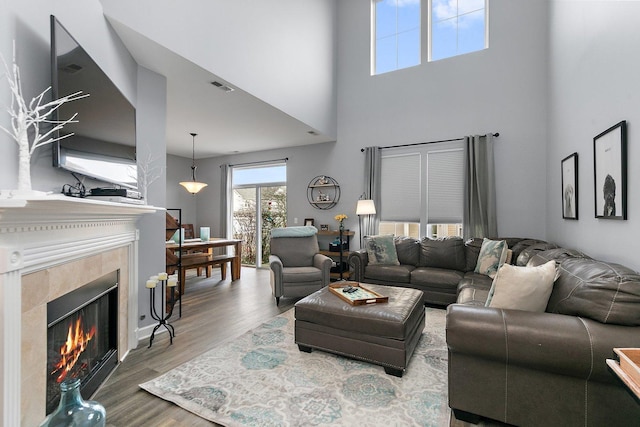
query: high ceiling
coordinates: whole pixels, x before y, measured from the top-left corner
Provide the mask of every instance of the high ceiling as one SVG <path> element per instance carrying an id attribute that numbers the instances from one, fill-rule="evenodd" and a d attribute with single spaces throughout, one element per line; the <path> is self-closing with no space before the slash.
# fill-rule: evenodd
<path id="1" fill-rule="evenodd" d="M 188 158 L 192 156 L 192 132 L 198 134 L 195 140 L 195 158 L 203 158 L 319 143 L 334 140 L 330 136 L 314 133 L 314 129 L 246 92 L 143 36 L 116 22 L 111 22 L 114 28 L 139 65 L 167 77 L 167 153 Z M 213 85 L 214 81 L 235 90 L 226 91 Z"/>

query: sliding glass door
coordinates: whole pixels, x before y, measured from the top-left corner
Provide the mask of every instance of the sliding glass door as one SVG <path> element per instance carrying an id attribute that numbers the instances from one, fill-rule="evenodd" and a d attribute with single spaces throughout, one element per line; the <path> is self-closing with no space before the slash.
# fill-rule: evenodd
<path id="1" fill-rule="evenodd" d="M 234 166 L 232 170 L 232 225 L 233 237 L 243 239 L 242 264 L 260 267 L 268 264 L 270 235 L 273 228 L 286 226 L 286 164 L 279 163 L 259 166 L 238 167 Z"/>

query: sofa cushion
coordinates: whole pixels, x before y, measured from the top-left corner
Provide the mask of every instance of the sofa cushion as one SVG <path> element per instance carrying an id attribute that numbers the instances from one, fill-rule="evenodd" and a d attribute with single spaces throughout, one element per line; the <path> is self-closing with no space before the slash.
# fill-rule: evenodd
<path id="1" fill-rule="evenodd" d="M 523 267 L 506 264 L 499 268 L 494 279 L 485 305 L 490 307 L 521 310 L 537 312 L 544 312 L 548 303 L 556 275 L 556 261 L 550 261 L 542 265 L 534 267 Z"/>
<path id="2" fill-rule="evenodd" d="M 477 262 L 474 272 L 484 274 L 490 277 L 494 277 L 498 269 L 504 263 L 507 256 L 507 252 L 508 248 L 506 242 L 503 240 L 492 240 L 484 238 Z"/>
<path id="3" fill-rule="evenodd" d="M 558 248 L 541 251 L 536 251 L 526 264 L 529 266 L 534 266 L 544 264 L 550 260 L 554 260 L 558 263 L 560 263 L 566 259 L 571 258 L 576 258 L 591 259 L 589 256 L 582 252 L 574 249 Z"/>
<path id="4" fill-rule="evenodd" d="M 410 237 L 404 236 L 398 236 L 394 238 L 398 260 L 400 264 L 406 264 L 416 266 L 419 264 L 420 250 L 420 244 L 419 240 Z"/>
<path id="5" fill-rule="evenodd" d="M 427 267 L 464 271 L 466 264 L 465 258 L 464 241 L 459 237 L 443 237 L 445 238 L 435 239 L 423 238 L 420 242 L 420 258 L 419 267 Z"/>
<path id="6" fill-rule="evenodd" d="M 478 257 L 482 246 L 483 238 L 476 238 L 469 238 L 465 243 L 465 253 L 466 263 L 464 272 L 474 271 L 476 266 Z"/>
<path id="7" fill-rule="evenodd" d="M 412 285 L 424 286 L 445 289 L 449 290 L 455 294 L 459 282 L 464 277 L 464 273 L 459 271 L 447 269 L 427 267 L 421 267 L 414 269 L 411 273 L 411 281 Z"/>
<path id="8" fill-rule="evenodd" d="M 470 286 L 466 286 L 459 290 L 456 303 L 481 307 L 484 307 L 489 293 L 489 289 L 478 288 Z"/>
<path id="9" fill-rule="evenodd" d="M 517 243 L 512 244 L 507 241 L 508 246 L 513 252 L 513 260 L 512 264 L 516 264 L 519 255 L 525 250 L 531 246 L 536 244 L 547 243 L 546 241 L 536 239 L 532 239 L 526 238 L 528 239 L 520 239 Z"/>
<path id="10" fill-rule="evenodd" d="M 368 256 L 368 263 L 371 265 L 399 265 L 394 239 L 393 235 L 379 235 L 375 236 L 368 236 L 364 238 L 364 243 Z"/>
<path id="11" fill-rule="evenodd" d="M 633 326 L 640 326 L 640 275 L 636 272 L 621 265 L 585 258 L 570 257 L 563 260 L 559 266 L 559 277 L 555 285 L 547 306 L 547 312 L 586 317 L 603 323 Z"/>
<path id="12" fill-rule="evenodd" d="M 365 267 L 364 277 L 366 282 L 367 279 L 371 280 L 387 282 L 405 283 L 409 283 L 411 279 L 411 271 L 415 269 L 415 267 L 410 265 L 372 265 L 370 264 Z"/>
<path id="13" fill-rule="evenodd" d="M 539 242 L 531 245 L 521 250 L 516 256 L 516 260 L 515 264 L 519 266 L 524 266 L 528 265 L 529 260 L 538 253 L 553 249 L 558 248 L 558 246 L 552 243 L 544 242 Z"/>
<path id="14" fill-rule="evenodd" d="M 473 272 L 466 272 L 463 278 L 458 285 L 458 291 L 460 292 L 463 288 L 470 287 L 486 290 L 488 292 L 492 285 L 493 279 L 488 276 Z"/>

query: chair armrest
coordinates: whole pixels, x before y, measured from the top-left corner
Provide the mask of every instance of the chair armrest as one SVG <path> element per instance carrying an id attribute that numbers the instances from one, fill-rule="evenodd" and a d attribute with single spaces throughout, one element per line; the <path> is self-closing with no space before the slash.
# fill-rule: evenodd
<path id="1" fill-rule="evenodd" d="M 330 282 L 330 273 L 331 267 L 333 262 L 331 258 L 319 253 L 314 254 L 313 262 L 314 266 L 322 271 L 323 284 L 326 285 Z"/>
<path id="2" fill-rule="evenodd" d="M 353 280 L 359 282 L 364 280 L 364 274 L 365 268 L 368 263 L 368 257 L 367 253 L 365 249 L 359 249 L 361 250 L 351 251 L 348 257 L 348 262 L 353 272 Z"/>
<path id="3" fill-rule="evenodd" d="M 270 255 L 269 258 L 269 265 L 271 270 L 276 274 L 276 276 L 280 277 L 282 276 L 283 266 L 282 260 L 276 255 Z"/>
<path id="4" fill-rule="evenodd" d="M 589 319 L 545 312 L 540 313 L 453 304 L 448 306 L 446 320 L 446 339 L 450 355 L 459 354 L 505 363 L 505 366 L 515 366 L 583 379 L 611 383 L 616 382 L 607 369 L 605 359 L 613 357 L 613 347 L 640 347 L 640 327 L 635 327 L 605 324 Z"/>
<path id="5" fill-rule="evenodd" d="M 277 298 L 283 295 L 283 264 L 281 260 L 278 256 L 274 255 L 269 255 L 269 264 L 271 272 L 270 277 L 270 283 L 272 290 L 273 295 Z"/>

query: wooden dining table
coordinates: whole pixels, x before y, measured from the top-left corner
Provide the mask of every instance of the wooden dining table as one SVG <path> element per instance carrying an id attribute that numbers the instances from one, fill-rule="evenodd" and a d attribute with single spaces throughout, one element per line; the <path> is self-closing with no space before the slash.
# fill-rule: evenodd
<path id="1" fill-rule="evenodd" d="M 192 239 L 186 239 L 181 246 L 176 243 L 167 243 L 165 248 L 173 250 L 180 250 L 184 253 L 188 252 L 199 251 L 210 254 L 212 254 L 214 248 L 225 247 L 232 247 L 234 252 L 231 262 L 231 277 L 233 281 L 240 279 L 241 271 L 241 261 L 242 239 L 212 238 L 208 240 Z"/>

